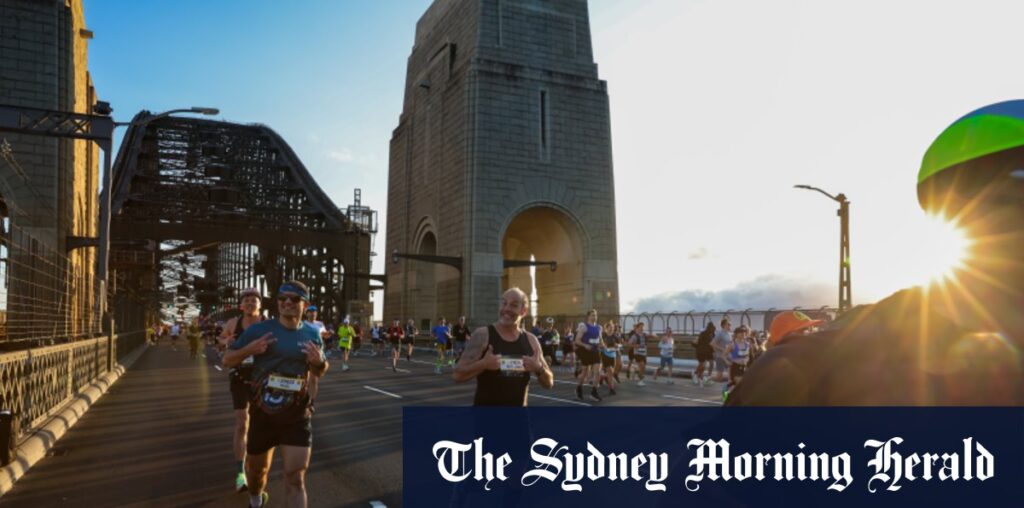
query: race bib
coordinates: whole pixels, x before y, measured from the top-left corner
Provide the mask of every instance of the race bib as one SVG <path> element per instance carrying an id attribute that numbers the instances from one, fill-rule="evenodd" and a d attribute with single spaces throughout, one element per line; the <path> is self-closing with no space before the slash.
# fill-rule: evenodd
<path id="1" fill-rule="evenodd" d="M 291 392 L 297 392 L 301 390 L 303 386 L 303 380 L 299 378 L 288 377 L 275 374 L 271 374 L 268 379 L 267 386 L 274 389 Z"/>
<path id="2" fill-rule="evenodd" d="M 589 344 L 594 345 L 595 345 L 599 344 L 600 340 L 599 338 L 593 338 L 589 339 Z"/>
<path id="3" fill-rule="evenodd" d="M 503 373 L 507 373 L 512 374 L 521 373 L 525 371 L 524 363 L 522 358 L 500 358 L 500 371 Z"/>
<path id="4" fill-rule="evenodd" d="M 241 365 L 244 366 L 252 366 L 254 363 L 254 357 L 252 356 L 248 356 L 242 361 Z"/>
<path id="5" fill-rule="evenodd" d="M 646 355 L 647 353 L 647 349 L 645 348 L 638 348 L 640 347 L 636 348 L 634 354 L 639 355 Z"/>

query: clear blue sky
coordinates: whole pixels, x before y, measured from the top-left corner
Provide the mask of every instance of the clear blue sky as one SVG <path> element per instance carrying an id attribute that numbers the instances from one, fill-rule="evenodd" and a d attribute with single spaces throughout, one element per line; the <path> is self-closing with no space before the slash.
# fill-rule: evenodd
<path id="1" fill-rule="evenodd" d="M 624 309 L 678 310 L 836 304 L 838 229 L 833 203 L 816 194 L 791 189 L 794 183 L 815 185 L 850 197 L 854 303 L 871 302 L 909 284 L 922 283 L 948 263 L 944 230 L 927 221 L 916 205 L 915 178 L 923 152 L 944 127 L 972 109 L 1022 95 L 1024 71 L 1019 62 L 1019 21 L 1024 15 L 1024 3 L 1017 0 L 866 0 L 839 2 L 812 0 L 590 0 L 594 55 L 610 95 L 617 209 L 620 294 Z M 267 123 L 286 139 L 337 205 L 348 205 L 355 187 L 363 188 L 363 202 L 385 214 L 388 144 L 400 114 L 406 66 L 417 22 L 430 0 L 202 1 L 85 0 L 87 24 L 96 34 L 90 45 L 90 65 L 100 97 L 112 103 L 117 118 L 125 121 L 141 109 L 155 111 L 192 105 L 220 107 L 224 120 Z M 383 234 L 375 247 L 383 252 Z"/>

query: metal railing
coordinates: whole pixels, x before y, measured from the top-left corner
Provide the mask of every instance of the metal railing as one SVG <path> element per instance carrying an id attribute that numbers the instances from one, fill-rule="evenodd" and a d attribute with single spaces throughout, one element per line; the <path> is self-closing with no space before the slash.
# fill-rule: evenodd
<path id="1" fill-rule="evenodd" d="M 100 285 L 93 275 L 93 254 L 88 250 L 74 251 L 67 256 L 4 218 L 0 238 L 0 349 L 21 349 L 42 345 L 50 345 L 82 338 L 95 337 L 101 330 L 98 307 Z"/>
<path id="2" fill-rule="evenodd" d="M 117 334 L 112 342 L 106 337 L 82 340 L 71 343 L 0 354 L 0 410 L 11 410 L 19 423 L 20 434 L 29 433 L 58 411 L 85 387 L 108 372 L 108 356 L 120 359 L 145 341 L 144 331 Z M 108 351 L 108 344 L 113 344 L 114 351 Z"/>

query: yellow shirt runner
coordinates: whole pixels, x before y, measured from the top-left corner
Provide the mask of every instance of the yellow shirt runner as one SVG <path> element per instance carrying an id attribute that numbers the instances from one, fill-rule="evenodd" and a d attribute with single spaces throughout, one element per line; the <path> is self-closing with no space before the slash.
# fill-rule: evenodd
<path id="1" fill-rule="evenodd" d="M 338 328 L 337 332 L 339 340 L 339 349 L 351 349 L 351 341 L 355 334 L 354 328 L 349 325 L 344 325 L 344 324 Z"/>

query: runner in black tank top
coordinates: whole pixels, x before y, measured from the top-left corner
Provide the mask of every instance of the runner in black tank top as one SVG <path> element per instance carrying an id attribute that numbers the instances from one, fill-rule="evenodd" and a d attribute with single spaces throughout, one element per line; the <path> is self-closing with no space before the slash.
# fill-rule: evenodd
<path id="1" fill-rule="evenodd" d="M 501 357 L 503 369 L 499 370 L 486 370 L 477 376 L 477 388 L 474 400 L 474 406 L 526 406 L 528 389 L 531 374 L 522 369 L 522 361 L 523 357 L 533 356 L 533 351 L 525 331 L 521 331 L 515 342 L 509 342 L 503 339 L 493 325 L 488 325 L 488 343 L 491 347 L 494 354 Z M 482 359 L 486 352 L 480 355 Z"/>
<path id="2" fill-rule="evenodd" d="M 250 381 L 252 366 L 251 356 L 248 361 L 231 369 L 229 373 L 229 382 L 235 421 L 233 442 L 234 446 L 234 453 L 238 470 L 235 477 L 235 492 L 240 492 L 247 489 L 246 479 L 244 471 L 244 464 L 246 444 L 246 434 L 248 426 L 248 408 L 251 395 Z M 259 315 L 261 304 L 260 292 L 254 288 L 248 288 L 241 292 L 239 298 L 239 307 L 242 311 L 242 315 L 238 316 L 233 327 L 225 327 L 221 338 L 229 340 L 228 345 L 238 339 L 244 330 L 243 321 L 247 316 L 251 318 L 256 315 L 257 322 L 263 320 Z"/>
<path id="3" fill-rule="evenodd" d="M 518 288 L 511 288 L 503 294 L 498 319 L 493 325 L 476 329 L 472 334 L 464 353 L 453 371 L 453 381 L 463 382 L 476 378 L 478 383 L 473 405 L 482 406 L 528 406 L 528 388 L 531 376 L 535 373 L 542 388 L 551 389 L 554 383 L 553 375 L 542 354 L 542 349 L 537 337 L 521 329 L 521 321 L 528 311 L 528 300 L 526 294 Z"/>

